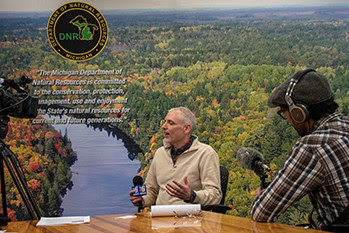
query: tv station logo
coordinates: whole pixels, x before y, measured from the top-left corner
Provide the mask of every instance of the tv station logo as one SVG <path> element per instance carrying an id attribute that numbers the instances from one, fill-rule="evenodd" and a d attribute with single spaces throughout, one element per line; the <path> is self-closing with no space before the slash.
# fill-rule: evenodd
<path id="1" fill-rule="evenodd" d="M 53 49 L 60 55 L 66 59 L 73 61 L 86 61 L 98 55 L 104 48 L 107 42 L 108 36 L 108 28 L 106 20 L 100 12 L 94 7 L 86 3 L 80 2 L 68 2 L 55 10 L 49 19 L 47 27 L 47 33 L 49 41 Z"/>

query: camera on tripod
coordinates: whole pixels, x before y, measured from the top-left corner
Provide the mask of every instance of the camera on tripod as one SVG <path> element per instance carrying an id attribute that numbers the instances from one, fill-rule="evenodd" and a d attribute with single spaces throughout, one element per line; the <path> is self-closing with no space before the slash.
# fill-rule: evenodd
<path id="1" fill-rule="evenodd" d="M 40 212 L 30 192 L 25 178 L 24 173 L 16 156 L 11 150 L 3 141 L 7 134 L 8 130 L 9 116 L 12 116 L 22 118 L 33 118 L 37 116 L 38 98 L 30 96 L 30 91 L 28 85 L 33 81 L 31 77 L 27 76 L 23 76 L 18 79 L 12 79 L 0 78 L 0 177 L 1 191 L 3 214 L 0 214 L 0 226 L 5 225 L 9 221 L 7 209 L 5 184 L 4 165 L 5 164 L 27 208 L 32 219 L 40 218 Z"/>
<path id="2" fill-rule="evenodd" d="M 37 116 L 38 98 L 30 96 L 30 91 L 28 85 L 34 80 L 29 76 L 23 76 L 18 79 L 12 79 L 0 78 L 0 117 L 9 115 L 10 116 L 18 117 L 23 118 L 34 118 Z"/>

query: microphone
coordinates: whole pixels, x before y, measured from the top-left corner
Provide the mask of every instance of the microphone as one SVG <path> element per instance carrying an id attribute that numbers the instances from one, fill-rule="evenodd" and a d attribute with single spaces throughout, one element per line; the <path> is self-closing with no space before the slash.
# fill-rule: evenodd
<path id="1" fill-rule="evenodd" d="M 133 195 L 134 196 L 142 196 L 147 195 L 146 187 L 147 186 L 143 185 L 143 178 L 140 176 L 138 175 L 133 178 L 133 182 L 134 186 L 131 188 L 136 191 L 135 192 Z M 142 212 L 144 208 L 143 205 L 142 200 L 138 202 L 138 212 Z"/>
<path id="2" fill-rule="evenodd" d="M 254 149 L 250 148 L 242 147 L 237 152 L 237 157 L 238 161 L 241 165 L 243 167 L 247 169 L 252 170 L 260 177 L 264 177 L 265 175 L 262 171 L 266 170 L 270 172 L 271 170 L 268 166 L 263 163 L 264 161 L 264 156 L 258 151 Z"/>

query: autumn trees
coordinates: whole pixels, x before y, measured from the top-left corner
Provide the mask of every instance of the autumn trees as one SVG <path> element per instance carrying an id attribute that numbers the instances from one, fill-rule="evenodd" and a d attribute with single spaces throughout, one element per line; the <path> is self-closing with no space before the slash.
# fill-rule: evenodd
<path id="1" fill-rule="evenodd" d="M 274 110 L 267 107 L 267 98 L 276 86 L 301 67 L 308 66 L 315 68 L 329 79 L 342 112 L 349 115 L 348 17 L 322 14 L 306 15 L 301 17 L 257 17 L 244 11 L 218 11 L 202 12 L 194 11 L 170 13 L 159 12 L 135 13 L 110 13 L 106 17 L 110 31 L 107 47 L 95 58 L 83 63 L 76 63 L 65 60 L 53 52 L 46 38 L 47 18 L 1 18 L 0 24 L 0 64 L 2 75 L 11 78 L 27 73 L 38 79 L 37 69 L 93 70 L 98 69 L 124 69 L 119 78 L 126 78 L 127 84 L 123 87 L 128 101 L 126 105 L 130 109 L 128 119 L 116 125 L 136 141 L 145 153 L 138 156 L 141 162 L 141 174 L 146 174 L 154 152 L 162 143 L 161 124 L 168 110 L 177 106 L 186 106 L 194 112 L 198 121 L 198 127 L 195 133 L 201 141 L 208 143 L 218 152 L 221 164 L 229 169 L 230 177 L 226 199 L 226 203 L 234 207 L 230 214 L 247 217 L 254 192 L 260 181 L 252 172 L 244 169 L 237 164 L 236 151 L 243 146 L 252 147 L 262 152 L 275 174 L 280 168 L 287 153 L 298 137 L 294 131 L 286 122 L 279 119 Z M 67 132 L 56 133 L 48 126 L 29 126 L 29 123 L 13 120 L 7 141 L 13 151 L 17 154 L 27 174 L 28 183 L 43 212 L 53 217 L 59 213 L 60 196 L 68 186 L 71 175 L 69 167 L 77 157 L 70 148 Z M 280 219 L 281 222 L 294 224 L 303 220 L 308 207 L 307 202 L 303 200 Z M 22 207 L 12 184 L 8 184 L 10 188 L 8 195 L 11 201 L 10 209 L 19 213 Z M 61 77 L 65 79 L 78 79 L 84 77 Z M 118 98 L 115 96 L 103 96 L 100 98 Z M 26 216 L 16 215 L 19 220 Z M 79 95 L 71 98 L 85 98 Z M 111 77 L 100 77 L 106 79 Z"/>
<path id="2" fill-rule="evenodd" d="M 14 155 L 19 162 L 18 166 L 22 167 L 26 178 L 29 190 L 32 194 L 43 216 L 58 216 L 60 212 L 61 196 L 64 195 L 71 182 L 71 175 L 70 167 L 76 159 L 76 155 L 72 148 L 66 132 L 64 136 L 56 132 L 51 126 L 31 125 L 29 120 L 23 120 L 12 118 L 9 127 L 9 131 L 4 142 L 9 145 L 9 148 L 13 151 Z M 30 218 L 18 191 L 9 173 L 5 172 L 7 200 L 10 200 L 8 207 L 13 212 L 12 216 L 12 220 L 24 220 Z"/>

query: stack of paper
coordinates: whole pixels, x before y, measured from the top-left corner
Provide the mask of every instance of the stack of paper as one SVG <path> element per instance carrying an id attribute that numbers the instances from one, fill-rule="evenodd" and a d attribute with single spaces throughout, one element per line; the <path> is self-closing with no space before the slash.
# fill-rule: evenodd
<path id="1" fill-rule="evenodd" d="M 38 222 L 36 226 L 48 226 L 55 225 L 72 224 L 76 224 L 89 223 L 90 221 L 90 216 L 75 216 L 71 217 L 41 217 L 40 221 Z"/>

